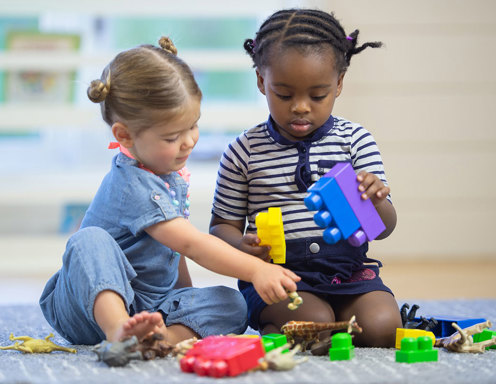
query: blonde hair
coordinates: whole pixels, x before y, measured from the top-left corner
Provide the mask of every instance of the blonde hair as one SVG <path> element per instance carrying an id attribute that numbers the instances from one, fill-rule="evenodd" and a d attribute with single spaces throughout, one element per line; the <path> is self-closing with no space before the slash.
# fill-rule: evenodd
<path id="1" fill-rule="evenodd" d="M 155 121 L 157 113 L 174 112 L 180 109 L 188 98 L 193 96 L 201 99 L 202 95 L 191 70 L 187 64 L 177 57 L 177 49 L 168 37 L 162 37 L 159 41 L 160 47 L 149 45 L 142 45 L 120 53 L 105 67 L 100 78 L 92 81 L 87 90 L 87 94 L 90 100 L 95 103 L 100 103 L 102 116 L 105 122 L 110 126 L 119 121 L 133 126 L 137 133 Z"/>

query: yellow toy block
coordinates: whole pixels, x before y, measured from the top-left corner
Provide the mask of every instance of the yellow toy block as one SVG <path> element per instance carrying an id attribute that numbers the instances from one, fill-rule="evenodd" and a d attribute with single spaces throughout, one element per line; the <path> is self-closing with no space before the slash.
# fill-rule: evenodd
<path id="1" fill-rule="evenodd" d="M 281 208 L 277 207 L 269 207 L 267 212 L 262 212 L 258 213 L 255 219 L 255 224 L 257 228 L 257 235 L 261 240 L 260 245 L 263 246 L 267 245 L 271 247 L 269 254 L 271 257 L 274 263 L 280 264 L 284 264 L 286 260 L 286 247 L 283 224 Z"/>
<path id="2" fill-rule="evenodd" d="M 418 337 L 423 336 L 427 336 L 431 338 L 433 346 L 436 340 L 434 333 L 432 332 L 419 329 L 411 329 L 397 328 L 396 331 L 396 340 L 395 345 L 396 349 L 401 349 L 401 340 L 404 338 L 408 337 L 417 339 Z"/>

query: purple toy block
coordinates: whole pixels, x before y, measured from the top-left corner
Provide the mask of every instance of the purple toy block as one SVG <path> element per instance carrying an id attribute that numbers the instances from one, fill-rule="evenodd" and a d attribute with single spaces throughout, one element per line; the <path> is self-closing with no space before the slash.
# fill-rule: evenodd
<path id="1" fill-rule="evenodd" d="M 338 184 L 336 180 L 332 178 L 321 178 L 308 189 L 309 195 L 303 200 L 309 210 L 319 210 L 314 216 L 314 220 L 316 224 L 325 229 L 323 233 L 323 237 L 326 242 L 330 244 L 334 244 L 342 239 L 351 239 L 356 232 L 360 230 L 360 225 Z"/>
<path id="2" fill-rule="evenodd" d="M 369 242 L 373 240 L 385 230 L 385 226 L 372 203 L 370 200 L 362 200 L 360 191 L 358 189 L 359 183 L 356 178 L 357 177 L 351 163 L 345 162 L 338 163 L 327 173 L 322 177 L 330 178 L 334 178 L 337 182 L 359 222 Z"/>

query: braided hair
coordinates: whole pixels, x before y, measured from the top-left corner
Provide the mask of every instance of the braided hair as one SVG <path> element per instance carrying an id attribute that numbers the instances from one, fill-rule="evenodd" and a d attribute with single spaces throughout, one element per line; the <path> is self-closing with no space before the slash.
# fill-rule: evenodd
<path id="1" fill-rule="evenodd" d="M 269 63 L 273 48 L 293 47 L 305 51 L 311 49 L 322 50 L 330 46 L 334 52 L 336 60 L 336 68 L 339 73 L 345 72 L 349 65 L 352 56 L 359 53 L 368 47 L 377 48 L 382 46 L 382 42 L 368 42 L 357 47 L 358 29 L 347 36 L 339 21 L 333 15 L 319 10 L 307 9 L 289 9 L 279 11 L 270 16 L 261 26 L 254 39 L 245 39 L 244 48 L 251 57 L 254 63 L 254 67 L 261 69 Z"/>

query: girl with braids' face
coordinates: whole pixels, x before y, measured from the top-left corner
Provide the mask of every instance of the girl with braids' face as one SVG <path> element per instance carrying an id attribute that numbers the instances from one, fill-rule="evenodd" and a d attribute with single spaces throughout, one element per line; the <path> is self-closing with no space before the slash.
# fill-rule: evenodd
<path id="1" fill-rule="evenodd" d="M 291 9 L 277 12 L 264 22 L 257 33 L 255 40 L 249 39 L 245 41 L 244 48 L 253 59 L 256 69 L 258 89 L 266 96 L 271 115 L 280 134 L 293 141 L 301 140 L 307 137 L 326 122 L 332 112 L 335 100 L 342 90 L 344 75 L 353 55 L 368 47 L 380 47 L 380 42 L 367 43 L 357 47 L 358 30 L 347 36 L 339 22 L 330 14 L 316 10 Z"/>
<path id="2" fill-rule="evenodd" d="M 281 53 L 271 60 L 268 65 L 256 71 L 258 88 L 266 97 L 271 115 L 280 134 L 290 140 L 295 141 L 303 139 L 310 135 L 327 121 L 332 112 L 335 100 L 341 92 L 344 74 L 337 71 L 334 64 L 334 54 L 330 48 L 320 52 L 304 54 L 296 48 L 290 48 L 286 50 L 280 49 Z"/>

